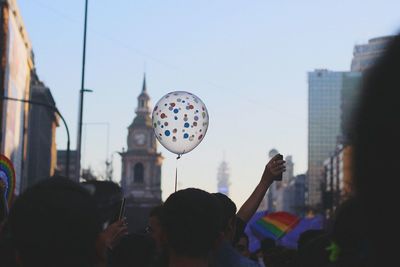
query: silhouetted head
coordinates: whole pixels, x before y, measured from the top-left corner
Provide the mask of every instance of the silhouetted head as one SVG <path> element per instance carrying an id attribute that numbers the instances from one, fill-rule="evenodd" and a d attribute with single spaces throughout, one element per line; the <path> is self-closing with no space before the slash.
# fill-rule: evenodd
<path id="1" fill-rule="evenodd" d="M 160 218 L 162 210 L 162 205 L 153 208 L 150 212 L 148 224 L 146 230 L 154 241 L 158 250 L 162 250 L 162 230 L 160 220 Z"/>
<path id="2" fill-rule="evenodd" d="M 362 86 L 361 97 L 354 117 L 352 139 L 354 146 L 353 164 L 354 168 L 354 183 L 357 197 L 360 201 L 360 207 L 364 214 L 363 222 L 368 229 L 368 237 L 372 249 L 369 254 L 371 258 L 370 262 L 374 260 L 380 263 L 384 259 L 397 256 L 396 246 L 388 246 L 400 237 L 399 229 L 400 221 L 399 216 L 390 216 L 393 212 L 398 210 L 399 196 L 399 189 L 400 136 L 400 129 L 398 125 L 400 114 L 400 107 L 399 103 L 400 95 L 400 36 L 396 36 L 387 47 L 386 52 L 366 74 Z M 388 229 L 388 234 L 382 233 L 382 229 Z"/>
<path id="3" fill-rule="evenodd" d="M 337 254 L 333 260 L 342 265 L 346 264 L 346 266 L 365 266 L 367 255 L 370 251 L 368 240 L 368 232 L 366 232 L 364 220 L 361 213 L 360 204 L 358 200 L 351 197 L 339 206 L 336 213 L 332 228 L 332 240 L 339 250 Z"/>
<path id="4" fill-rule="evenodd" d="M 91 181 L 87 181 L 82 183 L 81 185 L 86 188 L 96 201 L 98 208 L 100 212 L 101 220 L 103 224 L 105 223 L 110 224 L 118 219 L 120 207 L 122 202 L 122 192 L 121 187 L 117 184 L 111 181 L 100 181 L 95 180 Z"/>
<path id="5" fill-rule="evenodd" d="M 221 206 L 222 210 L 222 230 L 225 234 L 225 238 L 229 240 L 229 241 L 233 241 L 234 236 L 236 228 L 236 213 L 237 209 L 235 204 L 229 197 L 224 194 L 220 193 L 213 193 L 213 194 L 218 200 Z"/>
<path id="6" fill-rule="evenodd" d="M 207 258 L 214 247 L 220 235 L 221 227 L 221 208 L 215 196 L 203 190 L 192 188 L 178 191 L 169 196 L 163 205 L 161 217 L 161 223 L 169 249 L 177 256 L 202 259 Z"/>
<path id="7" fill-rule="evenodd" d="M 78 184 L 65 178 L 55 177 L 43 181 L 29 189 L 18 198 L 11 209 L 8 222 L 9 237 L 14 247 L 18 260 L 22 266 L 93 266 L 95 258 L 95 243 L 97 236 L 101 229 L 98 212 L 95 202 L 88 192 Z"/>

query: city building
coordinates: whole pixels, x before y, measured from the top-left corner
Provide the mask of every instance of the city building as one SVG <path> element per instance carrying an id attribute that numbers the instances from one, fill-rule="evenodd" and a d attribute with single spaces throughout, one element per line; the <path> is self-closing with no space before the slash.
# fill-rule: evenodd
<path id="1" fill-rule="evenodd" d="M 285 162 L 286 170 L 282 175 L 282 181 L 284 184 L 288 184 L 294 177 L 294 164 L 293 159 L 291 155 L 289 155 L 285 157 Z"/>
<path id="2" fill-rule="evenodd" d="M 49 88 L 45 86 L 45 84 L 38 79 L 35 69 L 32 74 L 31 85 L 30 91 L 31 95 L 30 100 L 39 103 L 50 106 L 48 107 L 32 103 L 29 106 L 29 120 L 28 131 L 27 152 L 28 150 L 25 173 L 26 178 L 22 188 L 23 190 L 41 180 L 54 175 L 57 157 L 56 142 L 56 129 L 59 125 L 59 118 L 55 110 L 49 107 L 55 107 L 56 105 Z"/>
<path id="3" fill-rule="evenodd" d="M 353 182 L 351 170 L 352 147 L 348 145 L 346 146 L 338 145 L 336 149 L 329 158 L 324 161 L 323 175 L 323 179 L 321 184 L 323 195 L 323 208 L 327 217 L 331 217 L 336 209 L 343 201 L 351 196 L 353 192 Z"/>
<path id="4" fill-rule="evenodd" d="M 126 209 L 130 230 L 134 231 L 144 229 L 147 223 L 147 220 L 150 210 L 154 207 L 161 204 L 161 170 L 163 158 L 157 151 L 157 145 L 150 115 L 151 111 L 150 106 L 150 98 L 147 91 L 146 83 L 146 79 L 144 78 L 142 90 L 138 98 L 138 105 L 136 111 L 136 116 L 131 124 L 128 128 L 127 147 L 126 151 L 120 152 L 122 159 L 122 166 L 121 185 L 124 195 L 127 200 Z"/>
<path id="5" fill-rule="evenodd" d="M 224 159 L 220 164 L 218 168 L 217 179 L 217 190 L 218 192 L 226 195 L 229 196 L 229 188 L 230 184 L 229 177 L 229 171 L 227 162 Z"/>
<path id="6" fill-rule="evenodd" d="M 362 73 L 358 72 L 349 72 L 344 75 L 343 80 L 341 91 L 341 102 L 340 106 L 341 114 L 340 121 L 341 119 L 341 133 L 338 140 L 338 144 L 349 144 L 351 137 L 351 131 L 354 124 L 351 122 L 352 116 L 358 103 L 359 96 L 361 91 L 360 89 L 362 77 Z"/>
<path id="7" fill-rule="evenodd" d="M 57 165 L 56 172 L 55 172 L 57 175 L 66 176 L 67 160 L 67 150 L 57 150 Z M 69 154 L 69 173 L 70 177 L 74 174 L 77 168 L 77 151 L 75 150 L 71 150 Z"/>
<path id="8" fill-rule="evenodd" d="M 0 57 L 2 63 L 0 67 L 0 153 L 4 155 L 10 159 L 14 166 L 16 174 L 15 195 L 19 195 L 23 190 L 25 167 L 27 151 L 27 142 L 29 118 L 28 116 L 29 108 L 29 104 L 18 101 L 7 99 L 3 97 L 28 100 L 30 95 L 30 77 L 33 67 L 31 42 L 30 41 L 19 10 L 16 0 L 0 0 Z"/>
<path id="9" fill-rule="evenodd" d="M 367 44 L 355 45 L 353 52 L 353 58 L 351 64 L 351 71 L 362 72 L 372 66 L 374 63 L 382 54 L 386 49 L 387 44 L 395 37 L 393 36 L 386 36 L 374 38 L 369 40 Z"/>
<path id="10" fill-rule="evenodd" d="M 302 217 L 305 216 L 306 210 L 306 204 L 305 200 L 306 192 L 306 175 L 304 174 L 294 176 L 286 186 L 283 195 L 283 210 Z"/>
<path id="11" fill-rule="evenodd" d="M 275 196 L 273 202 L 274 204 L 272 208 L 276 211 L 289 211 L 289 207 L 293 206 L 292 205 L 291 201 L 292 200 L 287 198 L 287 193 L 292 189 L 288 186 L 294 178 L 294 165 L 291 154 L 285 157 L 285 160 L 286 170 L 282 175 L 282 181 L 278 182 L 274 182 L 275 186 L 274 187 L 274 194 Z"/>
<path id="12" fill-rule="evenodd" d="M 321 183 L 323 179 L 324 160 L 329 157 L 336 148 L 337 145 L 342 143 L 346 139 L 348 122 L 352 115 L 351 112 L 356 99 L 355 97 L 358 93 L 360 81 L 362 77 L 361 72 L 343 72 L 324 70 L 317 70 L 308 73 L 308 84 L 309 86 L 308 95 L 308 173 L 307 192 L 308 196 L 307 203 L 311 208 L 322 209 Z"/>

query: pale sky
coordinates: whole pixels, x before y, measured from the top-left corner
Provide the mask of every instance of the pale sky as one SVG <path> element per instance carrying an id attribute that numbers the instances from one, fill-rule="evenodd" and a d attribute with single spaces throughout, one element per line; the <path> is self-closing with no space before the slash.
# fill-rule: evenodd
<path id="1" fill-rule="evenodd" d="M 101 124 L 88 124 L 83 135 L 83 167 L 90 166 L 98 173 L 104 173 L 108 139 L 109 154 L 126 148 L 127 128 L 135 117 L 136 99 L 141 90 L 144 70 L 147 77 L 147 86 L 153 105 L 169 91 L 189 91 L 199 96 L 208 108 L 210 123 L 207 134 L 201 144 L 178 162 L 180 188 L 196 187 L 215 192 L 217 169 L 225 151 L 226 159 L 230 167 L 231 180 L 230 197 L 240 206 L 258 182 L 268 158 L 268 151 L 274 147 L 284 155 L 293 155 L 296 175 L 307 171 L 307 72 L 319 68 L 343 71 L 349 70 L 354 45 L 365 43 L 371 38 L 397 33 L 400 28 L 400 0 L 367 1 L 363 0 L 312 1 L 222 0 L 218 1 L 156 0 L 150 1 L 114 0 L 89 0 L 86 76 L 86 87 L 95 91 L 85 96 L 84 122 Z M 79 93 L 81 79 L 84 0 L 19 0 L 18 3 L 34 49 L 36 65 L 39 76 L 51 89 L 58 108 L 66 119 L 71 132 L 72 149 L 76 147 Z M 165 158 L 162 171 L 163 200 L 174 190 L 176 156 L 159 145 L 159 149 Z M 59 149 L 66 149 L 66 131 L 61 124 L 57 131 L 57 144 Z M 120 157 L 114 153 L 114 171 L 116 180 L 121 179 Z M 111 127 L 107 139 L 107 125 Z"/>

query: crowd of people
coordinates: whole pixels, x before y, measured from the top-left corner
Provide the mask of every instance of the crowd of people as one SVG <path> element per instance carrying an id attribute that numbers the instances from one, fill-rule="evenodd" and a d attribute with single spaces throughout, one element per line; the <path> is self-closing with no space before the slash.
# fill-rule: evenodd
<path id="1" fill-rule="evenodd" d="M 219 193 L 211 193 L 195 188 L 180 190 L 170 195 L 162 205 L 153 209 L 149 216 L 149 222 L 146 232 L 128 233 L 126 221 L 107 211 L 114 210 L 122 193 L 117 185 L 114 192 L 115 201 L 104 200 L 97 184 L 89 183 L 78 184 L 62 177 L 51 177 L 30 188 L 18 197 L 9 210 L 6 204 L 4 184 L 0 183 L 0 266 L 9 267 L 22 266 L 61 267 L 72 266 L 81 267 L 108 266 L 112 267 L 189 266 L 198 267 L 259 266 L 263 267 L 316 266 L 398 266 L 397 252 L 400 220 L 396 214 L 397 206 L 397 167 L 400 162 L 400 128 L 396 126 L 399 121 L 400 107 L 397 102 L 400 97 L 400 35 L 389 44 L 386 52 L 366 74 L 362 86 L 361 95 L 352 122 L 350 141 L 354 147 L 353 164 L 354 194 L 338 208 L 330 229 L 306 231 L 299 237 L 297 251 L 280 246 L 272 239 L 263 239 L 259 251 L 250 253 L 248 238 L 244 232 L 244 228 L 255 213 L 264 196 L 276 177 L 285 171 L 285 161 L 274 157 L 267 163 L 260 181 L 244 204 L 238 210 L 234 202 L 227 196 Z"/>

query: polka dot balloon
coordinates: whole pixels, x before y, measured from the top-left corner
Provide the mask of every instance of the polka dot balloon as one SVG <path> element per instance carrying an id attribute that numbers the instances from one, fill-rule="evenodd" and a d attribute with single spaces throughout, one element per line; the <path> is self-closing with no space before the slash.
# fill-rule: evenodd
<path id="1" fill-rule="evenodd" d="M 178 155 L 182 155 L 191 151 L 203 140 L 207 131 L 209 123 L 209 116 L 205 104 L 195 95 L 191 93 L 183 91 L 175 91 L 167 94 L 158 101 L 153 110 L 152 117 L 154 132 L 159 142 L 168 150 Z"/>

